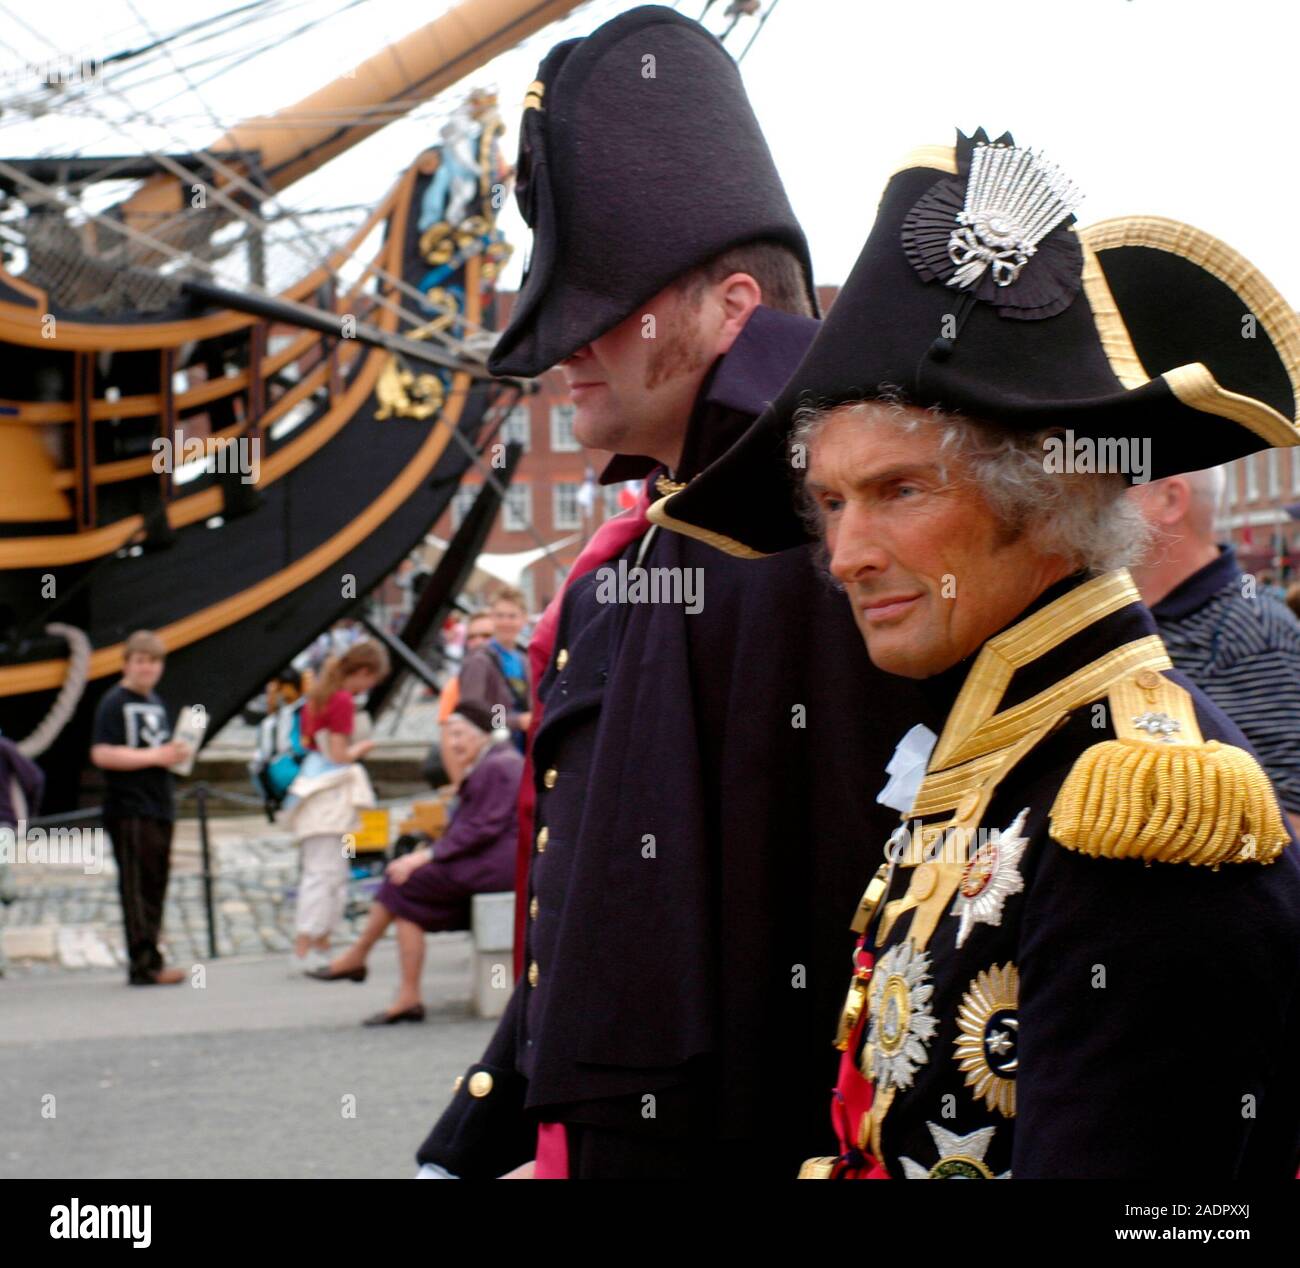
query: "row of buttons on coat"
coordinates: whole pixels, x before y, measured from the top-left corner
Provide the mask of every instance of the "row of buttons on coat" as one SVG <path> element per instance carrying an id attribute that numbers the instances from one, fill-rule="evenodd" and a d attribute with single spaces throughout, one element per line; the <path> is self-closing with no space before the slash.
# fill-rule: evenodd
<path id="1" fill-rule="evenodd" d="M 539 855 L 545 852 L 549 838 L 549 829 L 544 825 L 537 833 L 536 842 L 536 850 Z M 527 978 L 530 988 L 536 988 L 541 973 L 535 960 L 530 962 L 527 972 Z M 549 768 L 543 775 L 543 785 L 548 790 L 553 790 L 558 780 L 558 771 L 554 768 Z M 556 657 L 556 669 L 562 672 L 570 659 L 567 649 L 560 649 Z M 533 896 L 529 905 L 529 920 L 536 920 L 539 908 L 537 896 Z"/>

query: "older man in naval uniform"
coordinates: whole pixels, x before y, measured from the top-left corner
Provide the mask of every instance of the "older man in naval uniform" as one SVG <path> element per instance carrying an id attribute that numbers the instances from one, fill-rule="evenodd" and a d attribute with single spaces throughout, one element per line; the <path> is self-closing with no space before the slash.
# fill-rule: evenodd
<path id="1" fill-rule="evenodd" d="M 865 663 L 848 609 L 802 549 L 746 565 L 695 541 L 647 528 L 646 507 L 701 473 L 779 392 L 816 328 L 809 254 L 730 56 L 700 25 L 651 5 L 621 15 L 585 39 L 561 43 L 543 61 L 522 118 L 518 198 L 535 237 L 526 281 L 490 364 L 501 373 L 533 376 L 558 365 L 571 385 L 578 439 L 617 454 L 604 479 L 646 479 L 638 507 L 602 526 L 532 640 L 540 720 L 534 720 L 527 884 L 520 897 L 524 970 L 488 1052 L 466 1074 L 419 1153 L 423 1175 L 691 1177 L 793 1175 L 809 1138 L 831 1137 L 824 1101 L 836 1058 L 827 1038 L 842 991 L 834 907 L 844 887 L 866 883 L 870 839 L 889 825 L 885 808 L 860 805 L 862 790 L 877 787 L 902 719 L 916 707 L 911 688 Z"/>
<path id="2" fill-rule="evenodd" d="M 840 1149 L 805 1164 L 808 1177 L 1291 1179 L 1300 1160 L 1300 995 L 1300 863 L 1272 787 L 1237 727 L 1174 667 L 1125 567 L 1145 536 L 1127 481 L 1206 467 L 1298 440 L 1300 324 L 1270 284 L 1229 247 L 1188 226 L 1147 216 L 1074 231 L 1070 183 L 1038 154 L 983 134 L 917 152 L 888 182 L 873 231 L 834 309 L 782 397 L 723 462 L 650 515 L 749 555 L 804 540 L 786 488 L 791 457 L 805 470 L 805 499 L 875 665 L 922 684 L 928 701 L 900 749 L 899 826 L 856 913 L 853 973 L 838 1036 L 844 1055 L 833 1104 Z M 1243 315 L 1251 315 L 1258 337 L 1241 339 Z"/>

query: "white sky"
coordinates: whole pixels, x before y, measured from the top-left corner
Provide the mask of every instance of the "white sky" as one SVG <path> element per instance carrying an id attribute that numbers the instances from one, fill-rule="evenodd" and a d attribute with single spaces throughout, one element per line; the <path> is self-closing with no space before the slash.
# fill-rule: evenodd
<path id="1" fill-rule="evenodd" d="M 1128 212 L 1184 219 L 1222 237 L 1260 267 L 1293 303 L 1300 302 L 1300 238 L 1296 234 L 1297 65 L 1300 7 L 1287 0 L 1003 0 L 983 7 L 964 0 L 782 0 L 742 66 L 749 91 L 810 242 L 819 282 L 842 283 L 866 237 L 883 180 L 902 155 L 918 144 L 951 141 L 954 127 L 1011 130 L 1019 141 L 1045 150 L 1083 189 L 1082 224 Z M 210 143 L 217 134 L 204 102 L 226 127 L 260 111 L 291 103 L 446 6 L 405 0 L 370 0 L 203 87 L 201 103 L 174 74 L 129 99 L 162 127 L 123 119 L 123 99 L 107 91 L 90 104 L 113 122 L 55 112 L 31 123 L 10 109 L 0 115 L 0 153 L 15 155 L 62 148 L 117 154 L 150 145 L 175 150 Z M 141 42 L 140 18 L 162 31 L 234 6 L 239 0 L 59 0 L 48 7 L 0 4 L 0 70 L 11 71 L 26 58 L 97 55 Z M 330 164 L 290 196 L 299 206 L 376 201 L 419 149 L 436 140 L 437 116 L 456 103 L 446 97 Z M 468 83 L 497 86 L 507 124 L 506 154 L 514 158 L 514 120 L 540 54 L 563 35 L 585 32 L 631 2 L 596 0 L 586 10 L 472 76 Z M 281 0 L 299 6 L 280 19 L 280 31 L 340 8 L 345 0 Z M 527 237 L 511 206 L 502 226 L 519 249 Z M 277 27 L 247 27 L 238 38 L 257 43 Z M 704 0 L 682 0 L 681 11 L 696 16 Z M 505 284 L 515 285 L 521 248 Z"/>

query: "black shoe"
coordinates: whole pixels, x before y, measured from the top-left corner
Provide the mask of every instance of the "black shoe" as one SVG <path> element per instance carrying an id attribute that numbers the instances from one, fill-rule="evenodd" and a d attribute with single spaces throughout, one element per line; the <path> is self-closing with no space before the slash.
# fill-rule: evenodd
<path id="1" fill-rule="evenodd" d="M 421 1003 L 396 1013 L 384 1011 L 367 1018 L 362 1022 L 362 1026 L 377 1026 L 394 1024 L 404 1022 L 423 1022 L 425 1018 L 425 1008 Z"/>
<path id="2" fill-rule="evenodd" d="M 185 981 L 187 976 L 183 970 L 176 968 L 161 968 L 145 974 L 131 974 L 128 979 L 128 984 L 134 986 L 157 985 L 170 985 L 179 984 Z"/>
<path id="3" fill-rule="evenodd" d="M 320 981 L 328 981 L 349 980 L 360 983 L 366 980 L 368 973 L 368 967 L 364 965 L 359 968 L 342 972 L 336 972 L 327 966 L 305 971 L 305 976 Z"/>

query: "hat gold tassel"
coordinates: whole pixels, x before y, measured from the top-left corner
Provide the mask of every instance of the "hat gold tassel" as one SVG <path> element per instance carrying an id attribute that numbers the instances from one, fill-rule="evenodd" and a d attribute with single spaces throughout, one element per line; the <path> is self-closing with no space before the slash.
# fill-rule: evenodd
<path id="1" fill-rule="evenodd" d="M 1051 811 L 1051 834 L 1063 847 L 1096 857 L 1182 863 L 1215 868 L 1226 862 L 1273 862 L 1290 841 L 1271 784 L 1256 760 L 1241 748 L 1202 739 L 1188 692 L 1158 673 L 1147 671 L 1117 683 L 1108 696 L 1117 738 L 1093 745 L 1080 756 L 1061 788 Z"/>

